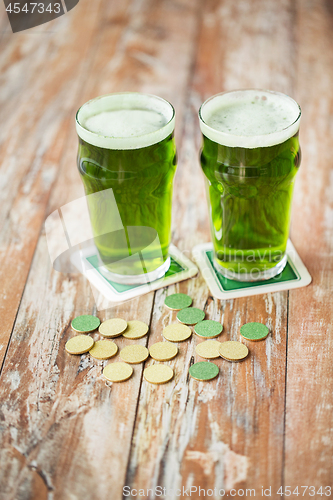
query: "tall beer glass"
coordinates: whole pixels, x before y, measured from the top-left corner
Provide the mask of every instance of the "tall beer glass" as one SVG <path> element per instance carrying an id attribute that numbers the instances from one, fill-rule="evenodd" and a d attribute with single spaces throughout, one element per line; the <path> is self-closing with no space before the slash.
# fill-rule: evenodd
<path id="1" fill-rule="evenodd" d="M 205 176 L 213 245 L 215 268 L 227 278 L 242 281 L 252 281 L 268 279 L 280 273 L 286 265 L 286 247 L 289 232 L 292 198 L 295 175 L 300 165 L 300 150 L 298 134 L 301 114 L 300 106 L 288 96 L 277 92 L 258 90 L 239 90 L 215 95 L 204 102 L 199 111 L 200 126 L 203 136 L 203 143 L 201 153 L 201 165 Z"/>
<path id="2" fill-rule="evenodd" d="M 101 265 L 100 269 L 107 278 L 122 284 L 136 284 L 145 283 L 162 277 L 169 268 L 170 258 L 168 253 L 171 234 L 171 209 L 173 180 L 176 168 L 176 151 L 174 137 L 175 112 L 171 104 L 165 100 L 156 96 L 137 93 L 119 93 L 102 96 L 85 103 L 78 111 L 76 117 L 76 127 L 79 138 L 78 167 L 85 189 L 95 243 L 99 254 Z"/>

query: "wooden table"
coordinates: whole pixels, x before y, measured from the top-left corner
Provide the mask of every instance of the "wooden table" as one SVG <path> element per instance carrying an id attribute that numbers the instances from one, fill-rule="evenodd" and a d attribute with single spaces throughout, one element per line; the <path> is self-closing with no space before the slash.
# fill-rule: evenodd
<path id="1" fill-rule="evenodd" d="M 277 491 L 300 490 L 289 498 L 327 498 L 324 487 L 333 483 L 333 430 L 332 426 L 333 380 L 332 298 L 333 284 L 333 195 L 332 155 L 333 133 L 333 10 L 331 1 L 319 0 L 93 0 L 82 0 L 70 13 L 38 28 L 12 35 L 2 2 L 0 23 L 1 109 L 0 317 L 1 401 L 0 499 L 119 500 L 124 484 L 136 490 L 157 487 L 223 489 L 234 498 L 251 497 L 247 489 L 256 489 L 256 497 L 263 498 L 262 489 L 272 488 L 272 499 L 284 498 Z M 176 140 L 180 159 L 174 187 L 173 241 L 189 256 L 194 244 L 210 240 L 203 179 L 197 158 L 200 141 L 197 111 L 203 99 L 222 90 L 253 87 L 273 89 L 291 94 L 302 106 L 301 141 L 303 157 L 295 188 L 291 238 L 314 280 L 308 288 L 221 302 L 211 296 L 201 276 L 98 313 L 102 320 L 116 316 L 150 323 L 150 336 L 140 341 L 144 345 L 161 340 L 161 329 L 176 317 L 162 306 L 166 295 L 178 291 L 191 294 L 197 307 L 204 308 L 208 317 L 224 323 L 224 339 L 239 339 L 239 326 L 247 321 L 266 322 L 272 332 L 266 342 L 257 343 L 249 360 L 236 364 L 219 361 L 221 377 L 205 385 L 189 379 L 188 370 L 198 338 L 180 345 L 180 354 L 172 363 L 177 377 L 165 386 L 152 386 L 142 380 L 143 365 L 136 366 L 133 378 L 125 384 L 107 384 L 101 374 L 103 364 L 87 357 L 69 357 L 63 347 L 72 333 L 69 322 L 77 315 L 97 313 L 92 292 L 85 278 L 77 274 L 61 274 L 52 269 L 46 245 L 44 220 L 52 211 L 83 194 L 76 166 L 77 139 L 74 124 L 75 110 L 88 99 L 101 94 L 124 90 L 150 92 L 169 99 L 177 109 Z M 133 492 L 129 498 L 155 498 L 153 493 Z M 215 489 L 211 498 L 221 498 Z M 187 498 L 188 489 L 179 498 Z"/>

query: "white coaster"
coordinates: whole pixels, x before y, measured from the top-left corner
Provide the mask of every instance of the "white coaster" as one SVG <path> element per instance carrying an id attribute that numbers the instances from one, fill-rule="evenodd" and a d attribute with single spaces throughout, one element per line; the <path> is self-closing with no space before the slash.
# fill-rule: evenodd
<path id="1" fill-rule="evenodd" d="M 71 257 L 71 261 L 75 266 L 104 297 L 108 301 L 112 303 L 119 303 L 147 293 L 151 291 L 194 277 L 198 272 L 196 265 L 181 253 L 175 245 L 171 244 L 169 248 L 169 253 L 171 260 L 170 267 L 165 276 L 155 281 L 140 285 L 123 285 L 109 280 L 101 273 L 99 268 L 100 262 L 96 247 L 92 246 L 86 249 L 75 252 Z"/>
<path id="2" fill-rule="evenodd" d="M 217 272 L 213 264 L 213 243 L 200 244 L 194 247 L 193 252 L 193 257 L 199 268 L 213 296 L 218 299 L 229 299 L 292 289 L 306 286 L 311 282 L 312 278 L 304 265 L 290 240 L 288 240 L 287 247 L 287 263 L 282 273 L 273 278 L 267 280 L 252 282 L 241 282 L 233 280 L 229 280 Z"/>

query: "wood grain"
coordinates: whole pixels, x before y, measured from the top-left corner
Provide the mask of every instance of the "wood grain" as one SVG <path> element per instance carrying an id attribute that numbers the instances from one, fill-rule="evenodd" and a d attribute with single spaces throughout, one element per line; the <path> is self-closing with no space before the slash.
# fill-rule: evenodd
<path id="1" fill-rule="evenodd" d="M 332 421 L 333 399 L 333 370 L 332 366 L 333 346 L 332 326 L 333 268 L 333 174 L 331 154 L 333 137 L 333 131 L 331 126 L 333 107 L 332 87 L 333 81 L 333 11 L 329 2 L 319 1 L 310 3 L 297 2 L 297 36 L 298 46 L 296 68 L 297 79 L 296 96 L 302 107 L 303 112 L 301 130 L 302 163 L 294 197 L 292 228 L 293 241 L 313 278 L 312 286 L 290 292 L 289 315 L 287 382 L 285 484 L 294 487 L 298 485 L 312 485 L 316 490 L 307 491 L 303 498 L 311 499 L 318 488 L 333 485 L 333 440 Z"/>
<path id="2" fill-rule="evenodd" d="M 217 380 L 209 383 L 199 383 L 188 379 L 188 369 L 192 358 L 200 360 L 195 354 L 196 336 L 191 342 L 180 344 L 181 355 L 170 362 L 177 374 L 175 380 L 164 389 L 149 386 L 144 382 L 141 391 L 129 469 L 126 482 L 136 489 L 153 488 L 158 485 L 168 488 L 186 488 L 192 485 L 208 489 L 256 488 L 258 496 L 262 487 L 277 491 L 283 480 L 283 451 L 286 341 L 288 306 L 288 292 L 223 302 L 212 298 L 202 278 L 195 278 L 168 290 L 188 293 L 194 300 L 194 306 L 201 308 L 205 305 L 208 318 L 224 322 L 224 332 L 220 340 L 239 340 L 239 328 L 245 322 L 260 321 L 270 326 L 271 334 L 265 343 L 248 343 L 252 355 L 243 363 L 233 364 L 221 360 L 215 362 L 220 366 L 221 374 Z M 292 34 L 287 30 L 292 24 L 292 4 L 264 1 L 232 3 L 209 1 L 202 12 L 196 62 L 188 99 L 191 107 L 187 115 L 181 149 L 181 164 L 175 189 L 177 220 L 174 238 L 183 251 L 188 251 L 197 243 L 210 240 L 203 179 L 198 162 L 198 150 L 196 146 L 197 112 L 202 101 L 210 95 L 229 89 L 246 87 L 273 88 L 291 93 L 293 80 L 289 70 L 292 59 Z M 161 330 L 171 321 L 175 321 L 175 315 L 163 309 L 163 292 L 159 291 L 156 296 L 150 342 L 161 340 Z M 271 49 L 279 40 L 280 47 L 277 57 Z M 257 54 L 256 58 L 251 57 L 253 49 Z M 215 492 L 213 498 L 220 498 Z"/>
<path id="3" fill-rule="evenodd" d="M 20 34 L 9 34 L 3 37 L 0 50 L 1 56 L 0 65 L 3 77 L 0 99 L 3 123 L 7 125 L 1 129 L 0 154 L 2 159 L 0 170 L 1 179 L 0 256 L 2 264 L 0 270 L 0 312 L 2 320 L 0 332 L 0 365 L 2 363 L 20 302 L 44 218 L 51 188 L 59 175 L 59 166 L 67 136 L 69 124 L 74 112 L 72 96 L 76 94 L 80 86 L 80 79 L 84 78 L 92 36 L 97 27 L 99 9 L 97 3 L 95 11 L 89 8 L 77 11 L 81 16 L 80 25 L 71 34 L 66 43 L 58 31 L 54 35 L 50 34 L 29 35 L 29 32 Z M 10 35 L 15 40 L 2 51 Z M 55 21 L 60 23 L 59 29 L 61 33 L 63 18 Z"/>
<path id="4" fill-rule="evenodd" d="M 218 340 L 238 340 L 241 323 L 256 319 L 269 325 L 273 333 L 266 343 L 261 343 L 254 348 L 251 342 L 247 343 L 251 351 L 250 357 L 244 362 L 235 364 L 220 360 L 213 361 L 220 367 L 221 373 L 217 380 L 207 383 L 201 383 L 188 378 L 188 369 L 192 361 L 203 361 L 195 353 L 195 345 L 203 340 L 193 336 L 191 341 L 179 344 L 180 353 L 170 364 L 176 372 L 175 380 L 162 389 L 143 382 L 140 398 L 130 464 L 126 483 L 136 488 L 153 488 L 158 485 L 168 488 L 177 488 L 193 486 L 215 489 L 248 488 L 280 482 L 283 426 L 285 341 L 283 337 L 287 318 L 284 298 L 277 294 L 261 297 L 261 301 L 249 303 L 244 300 L 226 302 L 222 304 L 207 297 L 206 286 L 198 280 L 192 280 L 191 290 L 186 290 L 184 286 L 175 287 L 175 291 L 187 291 L 195 298 L 194 306 L 201 307 L 205 300 L 207 317 L 224 323 L 224 332 Z M 159 291 L 156 295 L 150 343 L 162 340 L 162 328 L 175 320 L 176 314 L 166 310 L 163 306 L 165 292 Z"/>
<path id="5" fill-rule="evenodd" d="M 35 29 L 12 35 L 2 3 L 0 9 L 0 100 L 2 124 L 0 131 L 0 258 L 0 365 L 4 359 L 0 376 L 0 500 L 121 499 L 124 484 L 137 489 L 159 486 L 168 488 L 255 489 L 257 498 L 262 498 L 261 488 L 272 488 L 272 499 L 280 486 L 333 485 L 332 384 L 332 258 L 333 182 L 330 153 L 332 140 L 333 10 L 326 0 L 238 0 L 158 0 L 90 1 L 82 0 L 69 14 Z M 177 110 L 176 137 L 180 161 L 175 180 L 172 239 L 189 258 L 194 244 L 210 240 L 203 176 L 197 159 L 201 142 L 196 111 L 208 96 L 224 90 L 247 87 L 270 88 L 293 95 L 304 109 L 301 126 L 302 164 L 296 182 L 291 239 L 313 276 L 313 284 L 304 289 L 221 302 L 212 298 L 201 276 L 146 295 L 116 307 L 97 310 L 92 290 L 86 280 L 77 274 L 60 274 L 53 270 L 47 252 L 43 221 L 48 214 L 84 194 L 75 164 L 77 141 L 73 119 L 76 109 L 88 99 L 104 93 L 124 90 L 154 93 L 170 100 Z M 240 326 L 247 321 L 263 321 L 272 331 L 265 342 L 249 343 L 250 357 L 238 364 L 219 359 L 220 377 L 206 384 L 188 377 L 189 365 L 201 359 L 195 354 L 198 336 L 180 344 L 180 354 L 168 363 L 177 373 L 171 383 L 155 387 L 142 379 L 143 365 L 135 366 L 133 378 L 124 384 L 110 384 L 100 375 L 105 362 L 65 354 L 64 345 L 71 335 L 70 320 L 78 314 L 98 314 L 101 320 L 116 316 L 149 322 L 151 335 L 138 341 L 144 346 L 162 340 L 162 327 L 174 321 L 176 314 L 163 306 L 165 296 L 176 291 L 187 293 L 194 299 L 194 306 L 205 309 L 207 318 L 219 320 L 225 325 L 220 340 L 238 340 Z M 119 348 L 133 341 L 116 339 Z M 313 498 L 308 491 L 302 498 Z"/>
<path id="6" fill-rule="evenodd" d="M 96 312 L 91 290 L 84 278 L 73 275 L 64 276 L 52 270 L 46 247 L 45 235 L 42 231 L 39 239 L 2 372 L 2 389 L 1 419 L 3 424 L 0 474 L 5 498 L 15 498 L 22 493 L 33 499 L 37 494 L 59 498 L 87 498 L 87 493 L 104 499 L 112 489 L 113 499 L 121 498 L 129 455 L 143 366 L 135 367 L 135 376 L 123 386 L 106 384 L 101 374 L 103 364 L 91 360 L 86 356 L 79 358 L 68 357 L 64 350 L 65 341 L 71 335 L 70 320 L 77 314 Z M 140 2 L 103 4 L 103 11 L 91 32 L 93 41 L 87 55 L 73 34 L 73 43 L 78 58 L 82 62 L 80 79 L 73 78 L 73 88 L 68 88 L 66 118 L 66 140 L 60 154 L 57 172 L 47 210 L 47 214 L 82 194 L 82 185 L 75 167 L 77 142 L 73 119 L 75 109 L 92 96 L 116 90 L 147 90 L 152 78 L 158 90 L 161 84 L 174 89 L 166 95 L 172 102 L 182 98 L 181 91 L 187 86 L 189 63 L 180 67 L 177 59 L 173 67 L 169 59 L 176 45 L 181 46 L 190 58 L 195 26 L 191 20 L 194 14 L 191 2 L 187 0 L 170 6 L 166 1 L 149 10 L 149 3 Z M 150 322 L 154 294 L 152 293 L 116 308 L 108 310 L 101 318 L 117 316 Z M 135 60 L 132 54 L 145 56 L 147 39 L 142 36 L 150 25 L 151 55 L 166 70 Z M 189 17 L 183 28 L 170 21 L 175 12 L 187 12 Z M 58 85 L 53 85 L 50 97 L 56 102 L 60 100 Z M 73 17 L 73 25 L 82 35 L 82 22 Z M 176 71 L 178 75 L 177 93 L 171 83 Z M 98 28 L 103 20 L 105 28 L 102 36 Z M 116 341 L 120 347 L 132 341 Z M 72 79 L 71 74 L 62 74 L 66 81 Z M 84 80 L 82 90 L 76 86 Z M 169 45 L 165 46 L 162 39 L 168 39 Z M 42 480 L 44 487 L 37 493 Z M 60 69 L 62 65 L 61 59 L 57 59 Z M 85 74 L 91 75 L 85 83 Z M 85 14 L 88 23 L 89 9 Z M 80 12 L 73 11 L 80 19 Z M 147 338 L 138 342 L 147 343 Z M 95 78 L 102 73 L 103 78 Z"/>

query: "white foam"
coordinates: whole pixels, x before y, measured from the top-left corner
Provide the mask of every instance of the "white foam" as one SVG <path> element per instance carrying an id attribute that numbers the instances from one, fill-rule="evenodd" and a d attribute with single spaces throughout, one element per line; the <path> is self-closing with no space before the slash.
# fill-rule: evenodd
<path id="1" fill-rule="evenodd" d="M 290 97 L 281 93 L 259 90 L 239 90 L 216 95 L 206 101 L 201 107 L 199 113 L 201 130 L 204 135 L 213 141 L 226 146 L 249 148 L 266 147 L 282 143 L 297 133 L 299 127 L 301 111 L 299 105 Z"/>
<path id="2" fill-rule="evenodd" d="M 134 93 L 119 93 L 102 96 L 87 102 L 79 109 L 76 119 L 76 127 L 78 135 L 87 143 L 104 148 L 122 150 L 143 148 L 159 142 L 172 133 L 174 129 L 175 115 L 172 105 L 160 97 L 146 94 Z"/>

